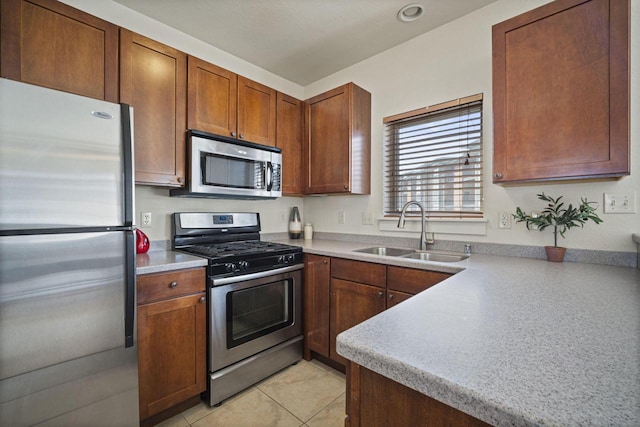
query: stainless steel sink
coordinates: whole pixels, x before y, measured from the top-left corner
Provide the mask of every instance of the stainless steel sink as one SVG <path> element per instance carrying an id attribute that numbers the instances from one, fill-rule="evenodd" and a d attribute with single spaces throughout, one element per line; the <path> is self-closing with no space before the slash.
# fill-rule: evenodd
<path id="1" fill-rule="evenodd" d="M 366 248 L 354 250 L 354 252 L 357 252 L 371 254 L 385 256 L 399 257 L 405 255 L 414 253 L 415 251 L 411 249 L 396 248 L 386 247 L 370 247 Z"/>
<path id="2" fill-rule="evenodd" d="M 403 258 L 415 259 L 427 261 L 442 262 L 456 262 L 461 261 L 468 258 L 470 255 L 462 254 L 447 253 L 433 252 L 426 251 L 424 252 L 415 252 L 400 256 Z"/>
<path id="3" fill-rule="evenodd" d="M 404 248 L 382 247 L 370 247 L 356 250 L 353 251 L 363 253 L 384 256 L 399 257 L 426 261 L 443 262 L 457 262 L 468 258 L 469 255 L 458 253 L 431 251 L 419 251 L 412 249 Z"/>

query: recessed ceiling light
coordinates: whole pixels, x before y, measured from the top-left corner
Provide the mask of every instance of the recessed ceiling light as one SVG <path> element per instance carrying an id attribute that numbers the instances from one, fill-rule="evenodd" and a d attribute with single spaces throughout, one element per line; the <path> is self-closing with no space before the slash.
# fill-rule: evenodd
<path id="1" fill-rule="evenodd" d="M 415 20 L 422 16 L 424 12 L 424 7 L 420 4 L 414 3 L 403 6 L 398 12 L 397 15 L 398 20 L 405 22 L 410 22 Z"/>

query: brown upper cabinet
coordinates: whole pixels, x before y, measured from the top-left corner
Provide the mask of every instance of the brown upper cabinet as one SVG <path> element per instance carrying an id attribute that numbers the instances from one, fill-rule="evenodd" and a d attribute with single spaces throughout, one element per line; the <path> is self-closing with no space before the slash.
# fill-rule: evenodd
<path id="1" fill-rule="evenodd" d="M 630 2 L 626 0 L 558 0 L 493 26 L 493 86 L 494 140 L 493 183 L 506 183 L 569 179 L 619 177 L 630 174 L 629 157 L 629 18 Z"/>
<path id="2" fill-rule="evenodd" d="M 305 133 L 303 142 L 304 186 L 305 194 L 325 194 L 332 193 L 355 194 L 370 194 L 370 150 L 371 128 L 371 94 L 351 82 L 305 101 Z"/>
<path id="3" fill-rule="evenodd" d="M 282 189 L 283 195 L 293 195 L 298 196 L 303 194 L 302 181 L 302 148 L 303 126 L 303 103 L 299 100 L 279 92 L 277 94 L 277 111 L 276 146 L 282 150 L 283 173 L 282 174 Z"/>
<path id="4" fill-rule="evenodd" d="M 135 167 L 136 183 L 176 187 L 184 186 L 185 180 L 186 83 L 187 61 L 185 53 L 125 29 L 121 29 L 120 44 L 121 57 L 120 66 L 120 99 L 134 108 Z"/>
<path id="5" fill-rule="evenodd" d="M 237 75 L 229 71 L 189 55 L 188 60 L 188 115 L 187 124 L 188 128 L 226 136 L 237 136 Z"/>
<path id="6" fill-rule="evenodd" d="M 0 76 L 7 78 L 98 99 L 114 102 L 118 102 L 118 27 L 112 24 L 59 2 L 51 0 L 2 0 L 0 14 L 1 23 L 0 38 Z"/>
<path id="7" fill-rule="evenodd" d="M 276 90 L 235 74 L 229 71 L 194 57 L 190 56 L 188 70 L 188 128 L 225 136 L 229 136 L 247 141 L 266 145 L 275 146 L 276 142 Z"/>

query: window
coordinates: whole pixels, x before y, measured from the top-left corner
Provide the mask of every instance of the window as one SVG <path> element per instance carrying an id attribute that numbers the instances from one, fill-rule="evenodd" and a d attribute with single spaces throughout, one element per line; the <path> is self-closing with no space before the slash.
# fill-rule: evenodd
<path id="1" fill-rule="evenodd" d="M 455 217 L 482 217 L 482 93 L 430 107 L 384 118 L 386 134 L 385 169 L 385 215 L 399 215 L 405 203 L 412 200 L 420 202 L 430 216 Z M 416 213 L 418 208 L 412 207 Z"/>

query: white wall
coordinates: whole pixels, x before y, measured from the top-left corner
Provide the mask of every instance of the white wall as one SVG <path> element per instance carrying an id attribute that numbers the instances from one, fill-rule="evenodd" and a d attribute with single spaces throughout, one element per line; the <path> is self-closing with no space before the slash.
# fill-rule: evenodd
<path id="1" fill-rule="evenodd" d="M 439 239 L 507 243 L 539 246 L 553 244 L 551 232 L 527 231 L 524 224 L 513 224 L 511 229 L 497 229 L 499 211 L 514 212 L 517 205 L 526 210 L 541 210 L 545 205 L 535 197 L 540 190 L 555 196 L 564 195 L 564 200 L 579 204 L 581 196 L 601 204 L 604 192 L 628 192 L 637 191 L 640 198 L 640 122 L 637 111 L 640 104 L 640 75 L 639 71 L 640 51 L 640 2 L 632 2 L 631 147 L 631 175 L 618 181 L 504 187 L 492 184 L 492 77 L 491 28 L 494 24 L 548 2 L 548 0 L 502 0 L 380 54 L 305 87 L 305 99 L 347 82 L 352 81 L 372 93 L 372 196 L 305 198 L 306 217 L 320 231 L 371 234 L 409 235 L 395 232 L 381 232 L 378 225 L 361 225 L 361 216 L 363 211 L 373 211 L 377 219 L 382 219 L 383 193 L 383 117 L 482 92 L 484 96 L 483 152 L 486 167 L 484 178 L 486 236 L 474 235 L 437 233 L 438 223 L 431 224 Z M 601 224 L 587 223 L 584 229 L 572 229 L 559 244 L 574 248 L 622 251 L 635 251 L 635 245 L 631 239 L 631 233 L 640 231 L 640 214 L 628 215 L 603 214 L 600 207 L 600 216 L 605 221 Z M 337 213 L 340 209 L 346 211 L 346 225 L 337 224 Z M 640 199 L 636 199 L 636 210 L 640 213 Z"/>
<path id="2" fill-rule="evenodd" d="M 640 3 L 632 1 L 631 92 L 631 175 L 618 181 L 502 187 L 491 183 L 492 157 L 491 25 L 543 4 L 550 0 L 502 0 L 303 88 L 111 1 L 63 0 L 70 5 L 201 58 L 301 99 L 305 99 L 351 80 L 372 93 L 372 194 L 368 196 L 339 196 L 292 198 L 285 197 L 275 201 L 240 201 L 208 199 L 177 199 L 168 197 L 168 190 L 141 186 L 136 187 L 136 212 L 149 211 L 153 213 L 153 228 L 145 230 L 152 240 L 170 239 L 169 215 L 176 211 L 228 211 L 243 210 L 260 212 L 264 232 L 286 231 L 286 222 L 279 221 L 281 214 L 287 215 L 291 205 L 300 207 L 304 222 L 312 222 L 316 231 L 382 235 L 417 236 L 415 232 L 381 231 L 382 209 L 383 136 L 382 117 L 477 93 L 484 93 L 484 123 L 485 189 L 486 235 L 463 235 L 463 225 L 454 225 L 455 233 L 437 233 L 436 238 L 442 239 L 546 246 L 552 242 L 551 233 L 527 231 L 523 224 L 513 224 L 511 229 L 497 229 L 499 211 L 515 211 L 516 205 L 528 210 L 540 210 L 543 206 L 535 196 L 540 190 L 552 195 L 563 195 L 567 201 L 577 203 L 583 197 L 602 203 L 603 193 L 638 192 L 636 211 L 640 212 L 640 122 L 637 112 L 640 101 L 640 74 L 638 65 L 640 58 Z M 588 223 L 583 230 L 571 230 L 560 244 L 573 248 L 625 251 L 636 251 L 630 233 L 640 232 L 640 214 L 626 215 L 602 214 L 603 224 Z M 375 225 L 361 225 L 361 213 L 372 211 L 377 220 Z M 337 224 L 339 210 L 346 211 L 346 225 Z"/>

